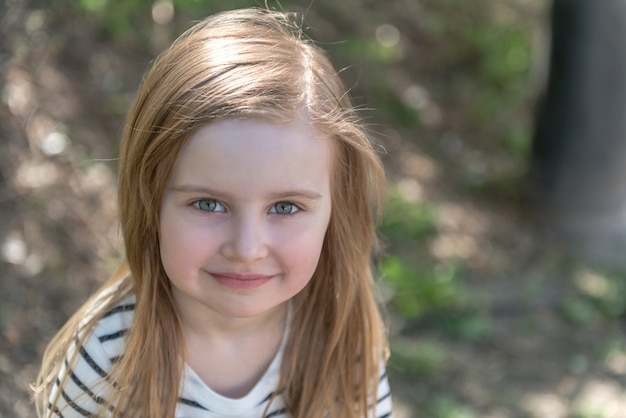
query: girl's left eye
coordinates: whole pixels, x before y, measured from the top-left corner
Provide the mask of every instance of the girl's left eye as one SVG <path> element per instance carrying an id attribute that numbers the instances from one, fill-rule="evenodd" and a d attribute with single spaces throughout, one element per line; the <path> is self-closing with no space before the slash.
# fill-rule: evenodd
<path id="1" fill-rule="evenodd" d="M 278 202 L 271 207 L 269 213 L 284 215 L 290 215 L 295 213 L 299 211 L 300 210 L 295 204 L 288 202 Z"/>

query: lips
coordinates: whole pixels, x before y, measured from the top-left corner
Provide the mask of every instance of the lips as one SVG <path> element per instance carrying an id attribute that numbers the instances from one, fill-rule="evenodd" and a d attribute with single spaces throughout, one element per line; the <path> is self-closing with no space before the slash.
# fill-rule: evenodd
<path id="1" fill-rule="evenodd" d="M 235 273 L 213 272 L 208 273 L 220 284 L 225 287 L 233 289 L 254 289 L 259 287 L 271 280 L 275 276 L 252 273 Z"/>

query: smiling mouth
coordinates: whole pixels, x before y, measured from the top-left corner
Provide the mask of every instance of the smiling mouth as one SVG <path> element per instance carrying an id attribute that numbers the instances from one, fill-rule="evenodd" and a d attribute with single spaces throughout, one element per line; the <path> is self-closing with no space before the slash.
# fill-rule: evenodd
<path id="1" fill-rule="evenodd" d="M 275 276 L 248 273 L 244 274 L 236 273 L 222 273 L 210 272 L 209 274 L 222 286 L 233 289 L 252 289 L 260 287 L 272 279 Z"/>

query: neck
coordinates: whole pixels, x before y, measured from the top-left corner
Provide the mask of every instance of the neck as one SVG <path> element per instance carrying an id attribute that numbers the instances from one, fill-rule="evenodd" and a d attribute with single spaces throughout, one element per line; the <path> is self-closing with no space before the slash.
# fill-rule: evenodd
<path id="1" fill-rule="evenodd" d="M 246 317 L 229 316 L 213 310 L 199 303 L 184 298 L 180 298 L 175 296 L 176 306 L 182 321 L 183 328 L 188 337 L 194 337 L 207 341 L 214 340 L 243 338 L 260 334 L 271 334 L 276 335 L 276 331 L 282 336 L 287 316 L 287 302 L 286 302 L 258 315 Z"/>
<path id="2" fill-rule="evenodd" d="M 252 389 L 265 373 L 278 351 L 285 332 L 288 311 L 286 302 L 267 311 L 252 317 L 233 317 L 212 310 L 201 304 L 194 305 L 194 301 L 175 299 L 180 314 L 185 335 L 185 361 L 207 386 L 221 395 L 232 398 L 242 397 Z"/>

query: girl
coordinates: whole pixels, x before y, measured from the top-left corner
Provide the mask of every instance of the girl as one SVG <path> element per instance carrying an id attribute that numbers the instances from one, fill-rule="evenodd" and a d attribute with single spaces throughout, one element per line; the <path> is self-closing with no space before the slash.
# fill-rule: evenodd
<path id="1" fill-rule="evenodd" d="M 305 40 L 289 15 L 255 8 L 217 14 L 193 26 L 158 57 L 142 83 L 126 125 L 121 151 L 119 175 L 119 204 L 127 261 L 57 334 L 46 350 L 36 388 L 40 417 L 108 416 L 113 417 L 390 417 L 391 401 L 384 366 L 386 343 L 384 328 L 373 296 L 370 257 L 375 244 L 373 220 L 384 182 L 382 167 L 357 119 L 344 88 L 324 53 Z"/>

